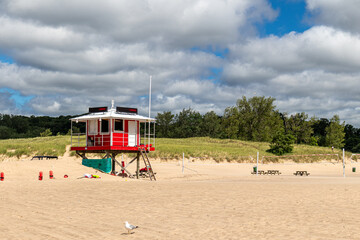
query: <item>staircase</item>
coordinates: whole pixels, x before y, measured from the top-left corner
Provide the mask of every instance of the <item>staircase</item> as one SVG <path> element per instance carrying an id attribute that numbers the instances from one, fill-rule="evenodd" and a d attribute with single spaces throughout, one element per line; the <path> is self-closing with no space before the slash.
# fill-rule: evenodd
<path id="1" fill-rule="evenodd" d="M 156 181 L 155 175 L 154 173 L 148 157 L 146 149 L 143 147 L 139 148 L 139 150 L 141 154 L 145 164 L 145 166 L 147 170 L 148 175 L 151 181 L 154 180 Z"/>

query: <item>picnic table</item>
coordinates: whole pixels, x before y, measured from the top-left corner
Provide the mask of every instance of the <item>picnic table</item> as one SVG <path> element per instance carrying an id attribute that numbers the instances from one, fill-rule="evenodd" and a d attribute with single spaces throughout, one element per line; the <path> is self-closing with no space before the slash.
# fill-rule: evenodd
<path id="1" fill-rule="evenodd" d="M 268 170 L 267 173 L 269 175 L 277 175 L 275 174 L 279 175 L 282 173 L 278 170 Z"/>
<path id="2" fill-rule="evenodd" d="M 268 170 L 266 171 L 262 170 L 258 170 L 258 174 L 261 175 L 279 175 L 282 173 L 278 170 Z M 256 172 L 251 172 L 251 174 L 256 174 Z"/>
<path id="3" fill-rule="evenodd" d="M 37 158 L 37 159 L 41 160 L 46 159 L 46 160 L 51 159 L 58 159 L 58 157 L 56 156 L 35 156 L 30 160 L 33 160 Z"/>
<path id="4" fill-rule="evenodd" d="M 307 176 L 311 174 L 306 171 L 297 171 L 293 174 L 296 176 Z"/>

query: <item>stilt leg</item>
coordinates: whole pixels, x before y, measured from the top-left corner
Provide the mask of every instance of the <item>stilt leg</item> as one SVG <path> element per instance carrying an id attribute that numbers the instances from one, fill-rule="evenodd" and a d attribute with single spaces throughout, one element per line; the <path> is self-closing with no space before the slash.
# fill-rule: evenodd
<path id="1" fill-rule="evenodd" d="M 115 166 L 115 160 L 116 154 L 114 153 L 111 154 L 112 164 L 112 173 L 115 174 L 115 169 L 116 171 Z"/>
<path id="2" fill-rule="evenodd" d="M 136 174 L 136 178 L 139 179 L 139 175 L 140 163 L 140 154 L 141 153 L 137 152 L 137 163 Z"/>

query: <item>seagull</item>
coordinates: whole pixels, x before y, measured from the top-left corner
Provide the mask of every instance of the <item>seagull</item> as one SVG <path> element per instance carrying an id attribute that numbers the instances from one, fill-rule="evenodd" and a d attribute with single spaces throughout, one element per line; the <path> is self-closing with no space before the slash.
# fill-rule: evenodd
<path id="1" fill-rule="evenodd" d="M 130 234 L 131 230 L 138 228 L 138 226 L 136 226 L 129 224 L 126 220 L 125 225 L 126 230 L 127 228 L 128 234 Z"/>

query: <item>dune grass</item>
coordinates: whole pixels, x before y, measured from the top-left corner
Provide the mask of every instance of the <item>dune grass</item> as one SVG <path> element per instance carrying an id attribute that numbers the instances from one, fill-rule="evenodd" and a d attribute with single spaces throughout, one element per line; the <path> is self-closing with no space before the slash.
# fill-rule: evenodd
<path id="1" fill-rule="evenodd" d="M 70 144 L 70 136 L 54 136 L 50 137 L 42 137 L 32 138 L 16 139 L 0 140 L 0 155 L 7 157 L 15 157 L 19 158 L 22 156 L 45 155 L 54 155 L 59 156 L 64 155 L 66 150 L 66 146 Z"/>
<path id="2" fill-rule="evenodd" d="M 259 142 L 253 142 L 229 139 L 215 139 L 207 137 L 200 138 L 171 139 L 165 138 L 156 138 L 156 152 L 151 152 L 150 157 L 159 158 L 163 160 L 176 159 L 181 159 L 184 152 L 186 158 L 212 159 L 218 162 L 224 161 L 233 162 L 255 162 L 257 152 L 259 152 L 260 158 L 263 162 L 279 162 L 287 160 L 291 160 L 297 162 L 314 162 L 322 160 L 335 160 L 340 159 L 335 155 L 327 156 L 305 156 L 297 157 L 292 155 L 323 154 L 338 154 L 341 160 L 342 152 L 340 149 L 335 149 L 333 153 L 330 147 L 318 147 L 306 145 L 294 145 L 293 153 L 278 157 L 265 151 L 269 149 L 269 143 Z M 53 155 L 60 156 L 64 155 L 67 145 L 70 145 L 70 136 L 54 136 L 50 137 L 45 137 L 18 139 L 0 140 L 0 155 L 7 157 L 15 157 L 19 158 L 23 156 L 46 155 Z M 346 153 L 347 157 L 350 157 L 351 153 Z"/>
<path id="3" fill-rule="evenodd" d="M 161 138 L 156 140 L 156 151 L 150 156 L 166 159 L 178 159 L 182 158 L 182 153 L 184 153 L 186 158 L 190 157 L 206 159 L 212 158 L 216 161 L 234 161 L 239 162 L 256 160 L 257 151 L 264 162 L 277 162 L 285 160 L 292 160 L 296 162 L 304 160 L 307 162 L 312 162 L 316 161 L 337 159 L 337 156 L 315 156 L 297 157 L 292 155 L 324 154 L 337 154 L 341 157 L 342 152 L 338 148 L 333 151 L 327 147 L 320 147 L 305 145 L 294 145 L 293 153 L 280 157 L 278 157 L 266 151 L 269 149 L 269 143 L 261 142 L 255 142 L 227 139 L 214 139 L 206 137 L 202 137 L 200 138 L 172 139 Z M 349 156 L 351 153 L 347 153 Z"/>

